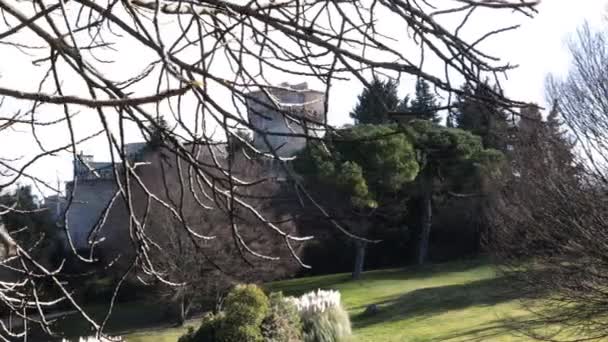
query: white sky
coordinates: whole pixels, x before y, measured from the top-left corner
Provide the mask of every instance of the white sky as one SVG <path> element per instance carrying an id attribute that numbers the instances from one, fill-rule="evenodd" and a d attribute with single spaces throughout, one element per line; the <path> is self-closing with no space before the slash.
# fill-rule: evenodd
<path id="1" fill-rule="evenodd" d="M 563 74 L 568 70 L 569 56 L 567 50 L 567 39 L 586 19 L 593 25 L 602 25 L 608 1 L 602 0 L 542 0 L 539 9 L 540 13 L 532 20 L 522 17 L 518 18 L 521 24 L 519 29 L 491 38 L 483 49 L 499 57 L 504 61 L 519 67 L 507 73 L 508 79 L 501 82 L 507 96 L 517 100 L 545 105 L 544 82 L 548 73 Z M 348 122 L 348 112 L 352 109 L 357 95 L 362 91 L 362 86 L 356 82 L 351 82 L 339 89 L 340 97 L 349 101 L 331 101 L 332 106 L 329 118 L 331 123 L 340 124 Z M 513 16 L 504 12 L 498 12 L 479 19 L 474 25 L 482 32 L 487 32 L 489 27 L 502 28 L 506 24 L 513 24 Z M 402 83 L 400 89 L 402 95 L 413 92 L 413 80 L 407 84 Z M 504 24 L 499 16 L 507 16 L 510 20 Z M 437 65 L 436 73 L 441 73 L 443 65 Z"/>
<path id="2" fill-rule="evenodd" d="M 566 73 L 568 66 L 568 55 L 565 46 L 566 38 L 572 33 L 586 20 L 595 25 L 600 25 L 604 16 L 607 0 L 543 0 L 539 8 L 540 13 L 532 20 L 520 15 L 490 11 L 482 13 L 467 29 L 473 37 L 484 33 L 493 28 L 497 28 L 521 22 L 521 28 L 492 38 L 482 47 L 484 51 L 500 57 L 502 61 L 520 65 L 517 69 L 510 71 L 507 79 L 501 82 L 507 96 L 521 101 L 534 102 L 544 105 L 544 80 L 548 73 Z M 28 59 L 21 61 L 23 55 L 16 49 L 0 45 L 0 57 L 4 61 L 0 65 L 0 86 L 9 86 L 32 91 L 37 86 L 30 75 L 41 72 L 33 67 Z M 349 114 L 363 86 L 356 80 L 335 82 L 331 92 L 328 120 L 330 124 L 339 125 L 350 122 Z M 71 157 L 65 153 L 59 156 L 44 158 L 31 169 L 31 173 L 53 183 L 57 179 L 64 181 L 71 178 Z M 28 155 L 34 146 L 29 129 L 9 138 L 0 137 L 1 155 Z M 125 56 L 121 68 L 106 72 L 119 74 L 133 70 L 138 70 L 138 62 L 142 57 L 139 51 L 127 46 L 118 46 Z M 93 143 L 82 145 L 85 152 L 108 157 L 107 147 L 98 140 Z M 7 117 L 10 112 L 22 108 L 23 102 L 9 102 L 0 108 L 0 116 Z M 402 96 L 413 91 L 413 79 L 402 81 L 400 88 Z M 435 73 L 442 73 L 443 65 L 427 65 L 428 71 Z M 65 128 L 60 131 L 46 131 L 45 134 L 52 136 L 56 134 L 65 135 Z M 271 81 L 297 83 L 298 80 L 276 78 Z M 61 112 L 61 108 L 57 106 L 48 106 L 49 110 Z M 65 143 L 65 136 L 56 137 Z M 84 124 L 81 129 L 86 130 L 88 125 Z M 0 33 L 4 29 L 0 23 Z M 393 23 L 385 22 L 388 27 Z M 138 136 L 131 139 L 138 140 Z"/>

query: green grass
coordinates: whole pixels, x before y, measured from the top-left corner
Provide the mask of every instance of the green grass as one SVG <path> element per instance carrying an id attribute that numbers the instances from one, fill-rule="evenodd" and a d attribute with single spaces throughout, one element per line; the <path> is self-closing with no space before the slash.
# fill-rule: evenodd
<path id="1" fill-rule="evenodd" d="M 268 291 L 282 291 L 288 295 L 298 295 L 318 288 L 339 290 L 342 295 L 342 300 L 351 317 L 354 335 L 352 341 L 509 341 L 526 341 L 531 340 L 512 330 L 512 323 L 526 318 L 527 312 L 521 308 L 518 296 L 508 279 L 499 277 L 492 266 L 482 261 L 467 261 L 417 267 L 367 272 L 357 281 L 352 281 L 349 274 L 343 274 L 297 279 L 267 284 Z M 187 328 L 167 328 L 169 329 L 147 330 L 125 336 L 129 342 L 174 342 L 185 332 Z M 377 304 L 381 310 L 377 315 L 365 318 L 362 314 L 368 304 Z M 188 323 L 193 326 L 197 324 L 195 320 Z"/>
<path id="2" fill-rule="evenodd" d="M 366 272 L 360 281 L 351 281 L 348 274 L 299 279 L 270 284 L 268 288 L 274 291 L 281 290 L 288 294 L 297 295 L 315 288 L 336 289 L 342 293 L 343 304 L 350 313 L 355 335 L 352 341 L 512 341 L 529 340 L 520 336 L 515 336 L 507 323 L 512 319 L 522 319 L 527 312 L 521 309 L 517 299 L 516 292 L 509 288 L 509 280 L 497 276 L 492 266 L 477 261 L 452 263 L 415 268 Z M 361 314 L 369 304 L 377 304 L 381 311 L 373 317 L 365 317 Z"/>
<path id="3" fill-rule="evenodd" d="M 186 326 L 179 328 L 173 328 L 158 330 L 150 330 L 142 332 L 131 334 L 127 336 L 127 341 L 130 342 L 176 342 L 187 330 Z M 192 321 L 187 325 L 195 327 L 195 321 Z"/>
<path id="4" fill-rule="evenodd" d="M 150 329 L 154 329 L 160 326 L 166 326 L 165 319 L 163 312 L 163 306 L 157 303 L 148 303 L 137 302 L 133 303 L 116 303 L 103 331 L 110 334 L 128 331 Z M 55 320 L 52 326 L 52 330 L 59 335 L 72 338 L 80 336 L 89 335 L 90 327 L 88 323 L 79 315 L 74 313 L 66 315 Z M 95 322 L 102 323 L 105 317 L 108 309 L 108 303 L 102 305 L 98 304 L 92 305 L 88 305 L 85 309 L 86 312 Z M 48 340 L 46 334 L 39 329 L 35 329 L 31 332 L 34 341 Z M 176 341 L 176 338 L 166 341 Z M 165 330 L 161 332 L 164 334 Z"/>

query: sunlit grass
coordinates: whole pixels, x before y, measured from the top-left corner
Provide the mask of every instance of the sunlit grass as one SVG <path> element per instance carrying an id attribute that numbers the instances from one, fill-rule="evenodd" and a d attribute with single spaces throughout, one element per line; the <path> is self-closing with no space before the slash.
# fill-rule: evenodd
<path id="1" fill-rule="evenodd" d="M 131 334 L 127 336 L 127 341 L 130 342 L 153 342 L 151 341 L 160 342 L 175 342 L 187 331 L 187 327 L 182 327 L 178 328 L 173 328 L 157 330 L 150 330 Z M 187 325 L 195 326 L 195 322 L 193 321 Z"/>
<path id="2" fill-rule="evenodd" d="M 524 317 L 528 314 L 520 305 L 517 296 L 518 292 L 511 288 L 509 280 L 499 276 L 491 265 L 482 261 L 467 261 L 417 267 L 367 272 L 359 281 L 352 281 L 349 274 L 343 274 L 297 279 L 273 283 L 265 286 L 268 290 L 276 291 L 280 290 L 289 295 L 298 295 L 318 288 L 339 290 L 342 294 L 342 301 L 351 316 L 354 334 L 353 341 L 529 341 L 530 339 L 516 332 L 510 322 Z M 126 336 L 128 342 L 173 342 L 187 330 L 183 328 L 172 328 L 167 330 L 149 331 Z M 376 303 L 381 308 L 377 315 L 370 317 L 362 316 L 365 306 Z"/>
<path id="3" fill-rule="evenodd" d="M 476 341 L 506 341 L 529 340 L 521 336 L 513 335 L 512 329 L 507 323 L 510 319 L 520 318 L 528 313 L 519 307 L 517 292 L 510 289 L 508 280 L 497 276 L 493 267 L 482 262 L 460 262 L 402 269 L 368 272 L 358 281 L 351 281 L 348 275 L 335 275 L 293 280 L 269 284 L 268 289 L 282 290 L 289 294 L 298 294 L 314 288 L 333 288 L 341 291 L 344 304 L 350 313 L 355 335 L 354 341 Z M 361 314 L 369 304 L 377 304 L 381 311 L 373 317 L 365 317 Z"/>
<path id="4" fill-rule="evenodd" d="M 530 316 L 521 306 L 521 293 L 510 279 L 499 275 L 492 265 L 482 260 L 477 260 L 367 272 L 357 281 L 352 281 L 348 273 L 288 280 L 264 285 L 267 291 L 282 291 L 287 295 L 299 295 L 318 288 L 340 290 L 342 303 L 349 312 L 353 328 L 353 342 L 374 341 L 525 341 L 532 340 L 516 330 Z M 113 335 L 122 335 L 130 342 L 174 342 L 187 331 L 187 327 L 172 327 L 164 315 L 164 306 L 159 303 L 118 303 L 105 331 Z M 58 322 L 59 331 L 71 336 L 88 335 L 86 322 L 69 315 Z M 97 319 L 103 318 L 106 307 L 91 306 L 87 310 Z M 380 310 L 376 315 L 366 317 L 362 314 L 369 304 L 377 304 Z M 195 319 L 188 322 L 189 326 L 198 327 L 199 321 Z M 547 330 L 542 326 L 533 326 L 536 332 Z"/>

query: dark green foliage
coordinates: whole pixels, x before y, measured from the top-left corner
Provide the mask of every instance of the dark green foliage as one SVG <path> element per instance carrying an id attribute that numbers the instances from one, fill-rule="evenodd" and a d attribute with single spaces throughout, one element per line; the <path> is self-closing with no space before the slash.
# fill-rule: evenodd
<path id="1" fill-rule="evenodd" d="M 455 190 L 460 186 L 463 180 L 481 169 L 479 163 L 491 159 L 483 157 L 488 153 L 483 147 L 479 137 L 460 129 L 441 127 L 427 120 L 412 120 L 406 128 L 413 140 L 417 151 L 421 170 L 420 175 L 412 185 L 408 191 L 413 198 L 409 206 L 415 206 L 417 215 L 410 217 L 410 222 L 414 222 L 418 232 L 417 260 L 419 264 L 426 262 L 428 258 L 431 229 L 433 222 L 433 213 L 437 206 L 436 200 Z"/>
<path id="2" fill-rule="evenodd" d="M 298 311 L 293 303 L 285 299 L 281 292 L 276 293 L 271 293 L 269 297 L 270 305 L 270 310 L 268 316 L 263 320 L 261 328 L 264 342 L 295 342 L 302 341 L 302 325 Z"/>
<path id="3" fill-rule="evenodd" d="M 374 87 L 383 90 L 390 103 L 409 114 L 401 124 L 377 124 L 390 121 L 381 107 L 371 105 L 370 90 L 360 95 L 354 118 L 375 118 L 367 121 L 357 120 L 358 125 L 333 132 L 328 136 L 327 142 L 310 144 L 295 163 L 296 170 L 303 176 L 309 187 L 318 189 L 318 197 L 326 201 L 325 205 L 333 210 L 333 216 L 342 218 L 357 234 L 382 240 L 400 238 L 410 241 L 392 246 L 411 250 L 412 237 L 418 236 L 418 262 L 425 260 L 429 241 L 434 209 L 462 207 L 442 204 L 457 194 L 469 194 L 481 198 L 488 188 L 487 184 L 496 180 L 507 165 L 502 151 L 506 151 L 508 128 L 506 117 L 501 110 L 488 105 L 475 97 L 490 96 L 491 88 L 481 87 L 475 93 L 467 90 L 459 100 L 459 110 L 447 123 L 470 130 L 440 126 L 437 101 L 428 83 L 423 80 L 417 80 L 415 98 L 407 108 L 407 100 L 397 105 L 396 84 L 384 83 L 376 80 Z M 478 211 L 484 206 L 480 202 L 470 201 L 471 206 Z M 371 247 L 372 255 L 376 259 L 382 256 Z M 372 115 L 373 111 L 382 115 Z M 475 132 L 486 135 L 477 136 Z"/>
<path id="4" fill-rule="evenodd" d="M 428 121 L 424 120 L 412 120 L 406 128 L 418 153 L 421 172 L 430 172 L 435 176 L 439 176 L 439 173 L 443 174 L 445 179 L 446 172 L 454 171 L 456 168 L 463 167 L 462 163 L 477 163 L 494 161 L 501 158 L 501 153 L 497 151 L 484 149 L 482 142 L 480 137 L 461 129 L 443 127 L 435 125 Z"/>
<path id="5" fill-rule="evenodd" d="M 188 327 L 188 331 L 183 335 L 179 337 L 178 342 L 196 342 L 194 335 L 196 334 L 196 332 L 193 327 Z"/>
<path id="6" fill-rule="evenodd" d="M 407 106 L 408 100 L 407 96 L 402 102 L 399 98 L 397 92 L 397 82 L 393 80 L 383 81 L 375 77 L 370 83 L 370 87 L 364 89 L 362 93 L 358 96 L 358 101 L 356 106 L 350 114 L 350 117 L 354 119 L 356 124 L 385 124 L 393 121 L 389 116 L 389 111 L 402 110 Z"/>
<path id="7" fill-rule="evenodd" d="M 263 342 L 263 337 L 261 328 L 263 320 L 268 316 L 270 306 L 268 298 L 258 286 L 250 284 L 248 285 L 237 285 L 229 292 L 224 303 L 224 310 L 218 314 L 210 314 L 204 317 L 201 326 L 196 331 L 191 330 L 185 335 L 180 338 L 179 342 L 230 342 L 234 341 L 253 342 Z"/>
<path id="8" fill-rule="evenodd" d="M 402 101 L 399 104 L 396 109 L 397 112 L 402 112 L 400 113 L 406 112 L 410 110 L 410 96 L 408 95 L 406 95 Z M 387 123 L 393 122 L 393 120 L 391 120 Z"/>
<path id="9" fill-rule="evenodd" d="M 432 178 L 437 178 L 440 182 L 439 187 L 433 191 L 453 190 L 455 185 L 471 182 L 471 177 L 482 174 L 493 175 L 500 172 L 505 160 L 504 154 L 497 150 L 484 148 L 480 137 L 464 130 L 455 128 L 448 128 L 435 125 L 427 121 L 415 120 L 408 125 L 407 129 L 413 139 L 419 158 L 421 173 L 427 174 Z"/>
<path id="10" fill-rule="evenodd" d="M 184 335 L 179 338 L 178 342 L 215 342 L 219 341 L 218 336 L 218 332 L 223 322 L 225 317 L 221 314 L 206 314 L 202 319 L 200 327 L 196 331 L 191 327 L 188 328 L 188 332 Z"/>
<path id="11" fill-rule="evenodd" d="M 338 164 L 337 172 L 333 175 L 335 182 L 338 186 L 351 194 L 351 201 L 354 206 L 359 207 L 368 207 L 373 208 L 377 207 L 376 201 L 372 198 L 372 194 L 370 194 L 366 179 L 364 177 L 362 168 L 356 162 L 350 161 L 346 161 L 339 165 Z"/>
<path id="12" fill-rule="evenodd" d="M 546 132 L 548 143 L 548 147 L 547 151 L 550 166 L 558 171 L 573 177 L 580 171 L 576 166 L 574 150 L 575 143 L 571 139 L 567 131 L 563 129 L 564 125 L 560 117 L 558 102 L 555 101 L 546 121 Z"/>
<path id="13" fill-rule="evenodd" d="M 416 118 L 430 121 L 434 123 L 439 123 L 441 119 L 438 113 L 438 104 L 435 95 L 431 91 L 429 83 L 428 83 L 422 79 L 418 79 L 415 88 L 415 96 L 411 103 L 409 110 Z"/>
<path id="14" fill-rule="evenodd" d="M 261 329 L 262 322 L 267 315 L 269 310 L 269 302 L 267 297 L 261 289 L 255 285 L 249 284 L 247 285 L 238 285 L 230 291 L 224 303 L 224 309 L 225 317 L 218 332 L 218 340 L 224 342 L 234 341 L 253 342 L 263 341 Z"/>
<path id="15" fill-rule="evenodd" d="M 400 258 L 404 258 L 405 250 L 413 250 L 411 237 L 419 235 L 424 221 L 428 232 L 432 213 L 428 211 L 428 203 L 446 197 L 449 192 L 477 193 L 482 191 L 477 181 L 481 175 L 498 173 L 504 160 L 502 153 L 489 149 L 484 149 L 481 138 L 461 129 L 443 127 L 428 120 L 413 119 L 401 126 L 395 125 L 359 125 L 333 132 L 327 144 L 310 144 L 295 164 L 297 171 L 302 174 L 309 185 L 324 194 L 318 196 L 328 201 L 325 205 L 332 208 L 334 215 L 350 219 L 351 227 L 359 227 L 358 234 L 383 240 L 411 239 L 400 244 L 388 245 Z M 383 253 L 372 250 L 374 260 L 381 258 Z M 338 209 L 344 203 L 349 203 L 351 212 L 346 208 Z M 386 261 L 386 265 L 395 265 L 393 261 Z M 437 203 L 431 203 L 430 207 L 438 207 Z M 343 199 L 336 194 L 343 194 Z"/>
<path id="16" fill-rule="evenodd" d="M 473 227 L 478 251 L 481 246 L 481 238 L 488 237 L 493 226 L 489 219 L 493 212 L 492 206 L 496 205 L 501 188 L 512 171 L 513 160 L 506 162 L 506 157 L 512 158 L 508 147 L 514 145 L 512 130 L 513 126 L 504 110 L 493 101 L 495 94 L 500 92 L 499 89 L 493 88 L 487 82 L 476 86 L 466 85 L 462 87 L 463 93 L 458 96 L 455 110 L 451 112 L 447 123 L 481 137 L 482 145 L 488 150 L 480 152 L 471 159 L 472 163 L 461 164 L 460 168 L 452 174 L 449 186 L 454 191 L 464 193 L 478 193 L 484 195 L 466 199 L 459 198 L 447 200 L 440 214 L 444 218 L 460 218 L 462 227 L 470 231 Z M 466 206 L 455 202 L 467 201 Z M 457 213 L 450 213 L 449 210 L 457 210 Z"/>
<path id="17" fill-rule="evenodd" d="M 505 164 L 505 155 L 498 150 L 490 149 L 485 149 L 477 152 L 471 159 L 474 166 L 478 167 L 482 174 L 486 176 L 497 177 L 501 175 L 501 166 Z"/>
<path id="18" fill-rule="evenodd" d="M 43 248 L 37 248 L 34 253 L 41 253 L 43 249 L 48 247 L 54 234 L 54 230 L 55 226 L 48 210 L 39 210 L 36 198 L 32 192 L 31 186 L 19 186 L 15 191 L 0 195 L 0 204 L 7 207 L 11 207 L 16 204 L 15 209 L 22 212 L 13 211 L 9 212 L 1 217 L 1 221 L 9 232 L 18 231 L 20 232 L 13 236 L 22 246 L 26 248 L 31 246 L 36 243 L 42 238 Z M 24 228 L 28 229 L 22 230 Z"/>
<path id="19" fill-rule="evenodd" d="M 268 311 L 269 306 L 269 302 L 267 297 L 259 287 L 253 284 L 242 285 L 242 284 L 234 287 L 227 296 L 224 303 L 224 311 L 230 319 L 236 319 L 243 322 L 252 322 L 261 321 Z"/>
<path id="20" fill-rule="evenodd" d="M 521 117 L 517 125 L 517 132 L 513 150 L 513 167 L 522 178 L 534 177 L 539 171 L 546 175 L 550 173 L 559 174 L 574 181 L 578 176 L 580 171 L 574 152 L 574 144 L 570 139 L 568 132 L 563 130 L 557 103 L 555 103 L 546 120 L 542 121 L 542 115 L 538 106 L 532 105 L 522 109 L 520 115 Z"/>
<path id="21" fill-rule="evenodd" d="M 159 149 L 157 148 L 161 147 L 166 138 L 167 132 L 169 131 L 169 127 L 167 122 L 163 116 L 159 116 L 154 121 L 154 122 L 149 124 L 147 128 L 148 130 L 147 143 L 147 147 L 152 150 Z"/>
<path id="22" fill-rule="evenodd" d="M 334 143 L 330 145 L 310 144 L 296 163 L 296 169 L 302 174 L 316 182 L 333 186 L 348 195 L 353 206 L 360 208 L 373 208 L 378 207 L 381 194 L 398 191 L 404 184 L 411 181 L 416 177 L 418 170 L 413 147 L 406 134 L 400 133 L 396 125 L 360 125 L 338 131 L 328 140 Z"/>
<path id="23" fill-rule="evenodd" d="M 2 216 L 2 223 L 4 223 L 9 231 L 17 230 L 27 226 L 30 231 L 34 230 L 38 232 L 45 232 L 51 227 L 50 222 L 50 214 L 47 210 L 36 211 L 38 207 L 36 203 L 36 198 L 32 193 L 31 186 L 19 186 L 15 191 L 0 195 L 0 204 L 11 207 L 16 203 L 15 209 L 21 211 L 35 211 L 37 212 L 18 213 L 20 212 L 10 212 Z"/>
<path id="24" fill-rule="evenodd" d="M 456 104 L 456 108 L 450 115 L 448 122 L 454 127 L 462 129 L 470 132 L 481 137 L 484 147 L 496 149 L 505 152 L 508 141 L 508 133 L 509 127 L 507 115 L 492 100 L 492 95 L 495 91 L 487 84 L 479 84 L 474 88 L 468 84 L 462 87 L 463 94 L 459 95 Z"/>

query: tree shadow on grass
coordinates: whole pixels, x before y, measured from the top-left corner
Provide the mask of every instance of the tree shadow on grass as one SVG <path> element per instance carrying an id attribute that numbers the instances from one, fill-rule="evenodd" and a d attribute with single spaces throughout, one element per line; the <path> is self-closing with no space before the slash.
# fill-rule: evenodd
<path id="1" fill-rule="evenodd" d="M 149 329 L 161 326 L 169 328 L 171 322 L 167 323 L 167 319 L 164 313 L 164 306 L 159 303 L 153 303 L 134 302 L 130 303 L 116 303 L 104 332 L 111 335 L 119 335 L 126 331 Z M 39 327 L 33 327 L 30 332 L 31 336 L 30 341 L 61 341 L 63 337 L 78 340 L 78 337 L 87 336 L 93 334 L 89 323 L 79 313 L 71 313 L 55 320 L 52 326 L 52 331 L 62 337 L 53 338 L 49 337 Z M 85 308 L 86 312 L 92 319 L 98 323 L 102 322 L 107 312 L 107 306 L 99 304 L 90 306 Z"/>
<path id="2" fill-rule="evenodd" d="M 473 269 L 493 265 L 489 259 L 485 259 L 472 259 L 435 264 L 413 265 L 398 269 L 382 270 L 365 272 L 360 280 L 417 280 L 437 277 L 437 276 L 471 271 Z"/>
<path id="3" fill-rule="evenodd" d="M 401 296 L 390 297 L 383 301 L 374 303 L 379 306 L 379 313 L 373 316 L 368 316 L 363 313 L 352 317 L 353 326 L 357 328 L 363 328 L 373 325 L 413 318 L 422 319 L 449 311 L 462 309 L 473 306 L 492 306 L 500 303 L 522 298 L 522 294 L 511 288 L 509 283 L 511 279 L 507 277 L 501 277 L 474 281 L 470 283 L 418 289 Z M 362 310 L 364 307 L 355 307 L 354 310 Z"/>
<path id="4" fill-rule="evenodd" d="M 418 266 L 409 266 L 404 268 L 377 270 L 364 272 L 359 280 L 352 280 L 351 274 L 347 273 L 295 279 L 268 284 L 264 287 L 270 291 L 281 291 L 288 295 L 297 296 L 309 291 L 319 289 L 334 289 L 340 285 L 362 283 L 369 281 L 411 280 L 417 280 L 436 277 L 440 275 L 469 271 L 475 268 L 491 265 L 490 261 L 485 259 L 473 259 L 469 260 L 459 261 L 440 264 L 430 264 Z"/>
<path id="5" fill-rule="evenodd" d="M 334 288 L 338 285 L 345 284 L 351 280 L 351 276 L 348 274 L 337 274 L 333 275 L 305 278 L 300 278 L 263 285 L 265 289 L 270 292 L 275 292 L 280 291 L 287 295 L 294 296 L 298 296 L 310 291 L 318 289 L 329 289 Z"/>
<path id="6" fill-rule="evenodd" d="M 497 337 L 507 335 L 525 337 L 520 332 L 511 325 L 510 320 L 497 320 L 472 329 L 466 329 L 434 338 L 429 341 L 448 341 L 471 342 L 479 342 L 496 340 Z"/>
<path id="7" fill-rule="evenodd" d="M 477 342 L 495 340 L 495 337 L 507 335 L 514 337 L 519 337 L 523 340 L 556 341 L 577 341 L 589 339 L 592 340 L 606 340 L 601 337 L 591 338 L 594 334 L 586 334 L 581 330 L 575 327 L 565 326 L 555 323 L 548 322 L 533 315 L 528 315 L 521 317 L 504 317 L 472 329 L 465 329 L 447 334 L 433 339 L 430 341 L 444 341 Z"/>

